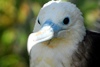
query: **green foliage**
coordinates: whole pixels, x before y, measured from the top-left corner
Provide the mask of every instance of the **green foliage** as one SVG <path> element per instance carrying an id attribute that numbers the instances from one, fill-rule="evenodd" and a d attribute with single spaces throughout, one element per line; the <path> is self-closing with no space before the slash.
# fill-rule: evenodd
<path id="1" fill-rule="evenodd" d="M 17 55 L 11 54 L 10 55 L 2 56 L 4 57 L 0 58 L 0 67 L 29 67 L 25 64 L 27 64 L 25 59 L 24 58 Z"/>
<path id="2" fill-rule="evenodd" d="M 29 59 L 27 51 L 27 39 L 28 35 L 32 32 L 34 25 L 35 20 L 39 12 L 39 11 L 43 5 L 44 4 L 50 0 L 0 0 L 0 67 L 29 67 Z M 62 0 L 65 1 L 71 1 L 71 2 L 76 4 L 79 7 L 83 14 L 86 27 L 90 29 L 90 28 L 94 28 L 94 26 L 93 26 L 98 18 L 99 16 L 99 10 L 98 8 L 100 7 L 99 2 L 100 4 L 99 0 Z"/>

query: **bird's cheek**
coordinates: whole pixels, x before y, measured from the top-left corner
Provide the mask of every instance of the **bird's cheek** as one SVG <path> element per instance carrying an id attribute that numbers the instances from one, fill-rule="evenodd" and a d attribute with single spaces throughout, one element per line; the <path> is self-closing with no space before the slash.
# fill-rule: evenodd
<path id="1" fill-rule="evenodd" d="M 58 32 L 58 36 L 56 37 L 61 38 L 65 38 L 66 34 L 67 34 L 67 30 L 62 30 Z"/>

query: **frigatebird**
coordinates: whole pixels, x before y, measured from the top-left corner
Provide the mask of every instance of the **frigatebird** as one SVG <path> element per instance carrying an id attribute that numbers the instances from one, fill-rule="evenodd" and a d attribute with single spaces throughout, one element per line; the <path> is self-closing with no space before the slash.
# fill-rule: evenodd
<path id="1" fill-rule="evenodd" d="M 87 30 L 86 29 L 84 25 L 84 19 L 83 19 L 81 11 L 76 7 L 76 5 L 69 2 L 61 1 L 49 1 L 48 3 L 44 4 L 44 5 L 41 9 L 37 17 L 35 25 L 33 32 L 29 35 L 27 44 L 28 50 L 28 52 L 30 56 L 30 67 L 100 67 L 100 33 L 94 32 Z"/>

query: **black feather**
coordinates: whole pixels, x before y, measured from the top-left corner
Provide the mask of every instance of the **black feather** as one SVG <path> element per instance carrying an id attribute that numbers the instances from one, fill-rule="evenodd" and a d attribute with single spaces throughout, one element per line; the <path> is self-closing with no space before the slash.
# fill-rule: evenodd
<path id="1" fill-rule="evenodd" d="M 72 56 L 72 65 L 71 63 L 72 67 L 100 67 L 100 33 L 93 32 L 86 30 L 86 36 L 85 36 L 83 41 L 78 44 L 79 45 L 77 51 L 76 50 Z"/>

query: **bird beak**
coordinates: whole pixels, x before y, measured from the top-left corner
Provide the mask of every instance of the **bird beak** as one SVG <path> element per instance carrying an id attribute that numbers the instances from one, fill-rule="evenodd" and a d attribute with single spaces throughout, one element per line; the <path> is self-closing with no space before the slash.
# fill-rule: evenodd
<path id="1" fill-rule="evenodd" d="M 41 29 L 39 29 L 41 30 L 35 33 L 31 33 L 28 38 L 27 47 L 29 54 L 30 52 L 32 47 L 38 43 L 49 40 L 54 37 L 54 32 L 60 29 L 59 26 L 56 25 L 50 21 L 46 21 L 43 25 Z"/>

